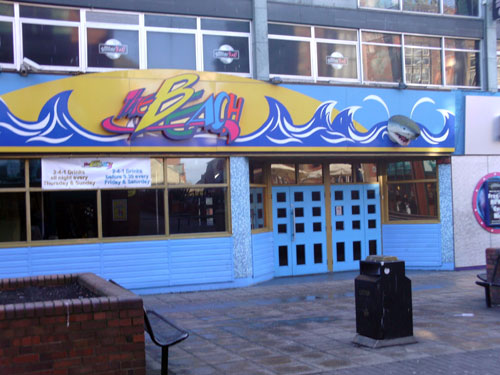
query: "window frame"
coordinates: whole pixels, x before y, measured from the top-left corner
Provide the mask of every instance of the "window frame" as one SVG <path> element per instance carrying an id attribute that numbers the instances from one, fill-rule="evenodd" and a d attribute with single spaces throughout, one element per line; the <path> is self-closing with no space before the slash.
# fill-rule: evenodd
<path id="1" fill-rule="evenodd" d="M 15 5 L 17 4 L 1 3 L 4 4 L 12 5 L 13 9 L 13 16 L 3 15 L 0 14 L 0 22 L 11 23 L 12 27 L 12 43 L 13 51 L 12 49 L 13 59 L 13 63 L 8 63 L 0 62 L 0 68 L 15 69 L 17 68 L 18 61 L 17 50 L 16 45 L 18 45 L 17 40 L 17 30 L 19 29 L 18 22 L 16 22 L 16 15 L 18 15 L 18 7 Z"/>
<path id="2" fill-rule="evenodd" d="M 483 8 L 478 0 L 477 9 L 477 15 L 468 15 L 448 13 L 445 12 L 443 0 L 438 0 L 438 12 L 425 12 L 421 11 L 409 10 L 404 9 L 404 0 L 397 0 L 398 5 L 396 9 L 392 8 L 388 8 L 371 6 L 361 5 L 361 0 L 357 0 L 357 7 L 361 9 L 367 9 L 371 10 L 380 11 L 399 12 L 413 14 L 423 14 L 433 16 L 463 17 L 464 18 L 481 18 L 483 14 Z"/>
<path id="3" fill-rule="evenodd" d="M 379 164 L 380 169 L 382 172 L 382 181 L 381 190 L 383 191 L 381 203 L 382 203 L 382 224 L 386 225 L 401 224 L 435 224 L 441 222 L 440 209 L 440 199 L 439 170 L 438 160 L 430 158 L 428 159 L 421 159 L 415 160 L 409 159 L 405 159 L 393 161 L 389 161 Z M 436 186 L 436 219 L 421 219 L 399 220 L 390 220 L 389 215 L 389 185 L 404 184 L 417 184 L 419 183 L 423 184 L 430 183 L 434 183 Z M 436 174 L 435 178 L 403 179 L 393 180 L 389 181 L 387 172 L 389 164 L 399 162 L 423 162 L 426 160 L 430 160 L 435 161 Z"/>
<path id="4" fill-rule="evenodd" d="M 231 215 L 229 161 L 229 157 L 225 155 L 181 156 L 181 158 L 200 159 L 208 158 L 212 159 L 217 158 L 224 159 L 224 164 L 226 181 L 219 183 L 189 184 L 168 184 L 167 179 L 167 159 L 172 158 L 178 159 L 178 156 L 168 155 L 149 155 L 150 162 L 154 159 L 162 159 L 163 180 L 156 183 L 152 182 L 151 187 L 139 188 L 129 188 L 89 189 L 84 191 L 96 193 L 96 204 L 97 236 L 92 238 L 50 239 L 33 240 L 31 226 L 31 193 L 37 193 L 67 191 L 73 191 L 65 189 L 45 190 L 30 181 L 30 161 L 43 158 L 24 155 L 16 157 L 5 155 L 1 160 L 22 160 L 24 164 L 24 186 L 16 187 L 0 188 L 0 194 L 23 193 L 24 197 L 26 218 L 25 223 L 26 241 L 10 241 L 0 242 L 0 248 L 55 245 L 81 243 L 105 243 L 131 241 L 160 240 L 190 238 L 225 237 L 230 236 L 232 232 Z M 164 199 L 163 205 L 165 234 L 157 235 L 149 235 L 105 237 L 103 233 L 102 190 L 162 190 Z M 170 225 L 168 201 L 168 193 L 170 189 L 189 188 L 195 189 L 218 188 L 224 189 L 225 211 L 225 231 L 220 231 L 171 234 L 169 230 Z M 67 155 L 50 155 L 49 158 L 67 158 Z M 115 158 L 130 158 L 132 155 L 116 155 Z M 96 154 L 90 156 L 95 158 L 105 157 L 105 155 Z"/>

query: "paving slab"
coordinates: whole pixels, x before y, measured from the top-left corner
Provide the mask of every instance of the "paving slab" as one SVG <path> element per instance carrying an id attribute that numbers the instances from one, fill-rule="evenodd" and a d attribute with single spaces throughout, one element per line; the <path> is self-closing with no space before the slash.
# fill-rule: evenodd
<path id="1" fill-rule="evenodd" d="M 231 374 L 242 375 L 310 374 L 315 375 L 417 374 L 469 374 L 496 375 L 500 373 L 500 306 L 486 307 L 483 289 L 474 284 L 478 270 L 464 271 L 406 271 L 412 282 L 413 322 L 415 344 L 374 349 L 355 345 L 352 341 L 356 333 L 354 283 L 357 273 L 353 272 L 276 279 L 246 288 L 143 296 L 145 304 L 190 332 L 190 337 L 169 350 L 169 375 Z M 147 375 L 160 375 L 161 351 L 147 337 L 146 344 Z"/>

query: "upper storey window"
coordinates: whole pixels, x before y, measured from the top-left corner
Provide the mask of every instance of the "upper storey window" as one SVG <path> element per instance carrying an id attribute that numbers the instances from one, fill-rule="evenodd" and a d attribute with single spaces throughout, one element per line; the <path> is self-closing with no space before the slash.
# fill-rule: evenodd
<path id="1" fill-rule="evenodd" d="M 382 9 L 404 11 L 452 15 L 467 16 L 478 16 L 479 6 L 478 0 L 430 0 L 426 1 L 416 0 L 359 0 L 359 6 L 361 7 Z"/>
<path id="2" fill-rule="evenodd" d="M 318 80 L 359 81 L 358 35 L 358 30 L 341 29 L 309 26 L 290 25 L 270 23 L 268 28 L 269 36 L 269 67 L 271 75 L 287 76 Z"/>
<path id="3" fill-rule="evenodd" d="M 223 72 L 245 76 L 251 76 L 250 42 L 251 44 L 250 22 L 242 20 L 121 12 L 46 6 L 38 6 L 10 3 L 0 0 L 0 68 L 15 69 L 25 73 L 31 70 L 58 71 L 88 71 L 93 72 L 114 69 L 136 69 L 159 68 L 185 69 L 202 71 Z"/>

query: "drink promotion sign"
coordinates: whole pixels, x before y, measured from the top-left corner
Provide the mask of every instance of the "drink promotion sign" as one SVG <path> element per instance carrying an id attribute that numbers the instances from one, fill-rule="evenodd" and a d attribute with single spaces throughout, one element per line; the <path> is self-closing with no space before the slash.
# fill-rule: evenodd
<path id="1" fill-rule="evenodd" d="M 150 160 L 146 158 L 132 158 L 128 159 L 118 158 L 71 158 L 61 159 L 50 158 L 42 160 L 42 189 L 47 190 L 72 190 L 130 188 L 143 188 L 151 186 L 151 167 Z"/>

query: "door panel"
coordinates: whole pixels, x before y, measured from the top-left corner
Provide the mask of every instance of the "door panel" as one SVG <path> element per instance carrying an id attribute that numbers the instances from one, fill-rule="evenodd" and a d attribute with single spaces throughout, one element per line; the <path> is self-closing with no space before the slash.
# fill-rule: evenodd
<path id="1" fill-rule="evenodd" d="M 377 183 L 368 185 L 331 185 L 332 222 L 333 271 L 358 270 L 360 260 L 371 254 L 380 254 L 380 241 L 381 237 L 380 218 L 380 208 L 379 187 Z"/>
<path id="2" fill-rule="evenodd" d="M 273 218 L 275 253 L 275 267 L 277 276 L 297 275 L 327 272 L 326 237 L 324 190 L 324 186 L 299 186 L 297 187 L 273 187 Z"/>

